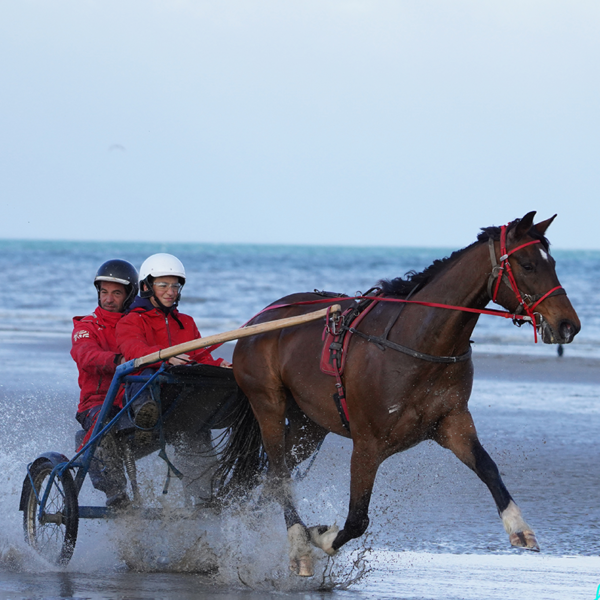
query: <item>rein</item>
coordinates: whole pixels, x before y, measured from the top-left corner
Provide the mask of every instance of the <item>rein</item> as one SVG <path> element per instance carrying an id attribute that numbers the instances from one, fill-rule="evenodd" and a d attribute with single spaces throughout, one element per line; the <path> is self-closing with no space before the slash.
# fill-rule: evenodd
<path id="1" fill-rule="evenodd" d="M 534 342 L 537 343 L 537 331 L 536 314 L 540 317 L 540 325 L 542 317 L 539 313 L 534 313 L 534 309 L 546 298 L 556 295 L 566 295 L 564 288 L 559 285 L 542 295 L 531 296 L 520 292 L 517 285 L 508 258 L 519 250 L 533 244 L 541 243 L 541 240 L 533 240 L 507 251 L 506 246 L 506 238 L 509 224 L 501 227 L 500 247 L 501 256 L 497 262 L 493 238 L 489 238 L 490 257 L 492 269 L 488 283 L 488 293 L 492 301 L 496 302 L 501 280 L 512 289 L 519 303 L 519 307 L 514 313 L 496 309 L 478 309 L 468 307 L 406 299 L 361 295 L 344 297 L 343 300 L 371 300 L 375 302 L 388 302 L 406 304 L 414 304 L 429 307 L 502 317 L 509 319 L 519 326 L 524 322 L 531 322 L 534 330 Z M 340 300 L 339 296 L 334 297 L 279 304 L 268 306 L 257 313 L 241 327 L 244 327 L 255 318 L 268 311 L 287 307 L 321 304 L 332 304 Z M 434 358 L 452 359 L 444 362 L 458 362 L 469 359 L 471 350 L 466 353 L 457 357 L 435 357 L 431 355 L 421 355 L 425 361 Z M 410 354 L 416 357 L 422 353 L 406 348 Z M 207 349 L 210 353 L 222 344 L 217 344 Z M 386 340 L 386 345 L 395 343 Z M 529 305 L 524 299 L 534 303 Z M 396 345 L 398 350 L 404 346 Z"/>
<path id="2" fill-rule="evenodd" d="M 557 295 L 566 295 L 566 292 L 562 286 L 557 286 L 545 293 L 532 296 L 526 294 L 522 294 L 518 288 L 509 260 L 510 256 L 519 250 L 534 244 L 541 243 L 541 240 L 533 240 L 507 251 L 506 246 L 507 231 L 509 224 L 501 227 L 500 249 L 501 248 L 500 264 L 497 262 L 493 238 L 489 238 L 490 257 L 492 265 L 492 270 L 488 283 L 488 293 L 492 301 L 496 303 L 500 282 L 504 281 L 513 291 L 519 303 L 519 307 L 514 313 L 496 309 L 479 309 L 468 307 L 406 299 L 360 295 L 342 298 L 346 300 L 371 300 L 375 302 L 388 302 L 406 304 L 414 304 L 429 307 L 496 316 L 511 319 L 514 323 L 519 325 L 523 322 L 531 322 L 534 329 L 534 340 L 537 344 L 536 314 L 541 318 L 539 313 L 534 313 L 534 309 L 546 298 Z M 333 303 L 340 300 L 340 296 L 333 298 L 326 298 L 273 305 L 265 308 L 251 318 L 248 322 L 267 311 L 288 307 L 326 303 Z M 523 298 L 534 304 L 528 304 Z"/>
<path id="3" fill-rule="evenodd" d="M 407 304 L 415 304 L 430 307 L 461 311 L 503 317 L 514 321 L 517 320 L 527 322 L 532 321 L 531 316 L 494 309 L 480 309 L 437 303 L 413 300 L 386 297 L 357 295 L 340 298 L 328 298 L 273 305 L 265 308 L 251 318 L 248 322 L 267 311 L 282 308 L 297 306 L 327 303 L 334 303 L 343 300 L 370 300 L 378 302 L 387 302 Z"/>

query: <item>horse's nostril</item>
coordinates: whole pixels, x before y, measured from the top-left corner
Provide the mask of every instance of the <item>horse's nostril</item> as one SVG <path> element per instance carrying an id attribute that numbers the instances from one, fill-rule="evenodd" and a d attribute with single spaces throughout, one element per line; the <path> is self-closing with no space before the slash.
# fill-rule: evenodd
<path id="1" fill-rule="evenodd" d="M 564 340 L 568 343 L 572 340 L 575 334 L 575 327 L 571 322 L 567 321 L 563 321 L 560 325 L 559 330 L 561 336 L 563 340 Z"/>

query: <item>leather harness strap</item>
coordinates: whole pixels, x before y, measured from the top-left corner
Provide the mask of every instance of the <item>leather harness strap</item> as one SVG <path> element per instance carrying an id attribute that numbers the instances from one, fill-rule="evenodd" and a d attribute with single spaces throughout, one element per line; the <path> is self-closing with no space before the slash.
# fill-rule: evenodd
<path id="1" fill-rule="evenodd" d="M 358 336 L 378 346 L 383 350 L 387 347 L 416 358 L 430 362 L 444 364 L 452 364 L 466 361 L 471 358 L 472 352 L 471 348 L 464 354 L 456 356 L 439 356 L 422 353 L 388 340 L 383 337 L 367 335 L 353 328 L 348 328 L 349 332 Z"/>

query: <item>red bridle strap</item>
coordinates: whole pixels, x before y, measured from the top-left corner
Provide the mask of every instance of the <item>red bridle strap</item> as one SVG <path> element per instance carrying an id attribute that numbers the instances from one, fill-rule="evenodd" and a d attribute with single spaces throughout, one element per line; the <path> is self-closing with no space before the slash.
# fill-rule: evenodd
<path id="1" fill-rule="evenodd" d="M 555 287 L 545 294 L 531 306 L 524 301 L 519 290 L 509 261 L 510 256 L 519 250 L 534 244 L 541 243 L 541 240 L 534 240 L 527 242 L 508 251 L 507 252 L 506 246 L 507 230 L 508 226 L 501 226 L 500 249 L 501 255 L 499 259 L 500 265 L 497 279 L 492 299 L 495 303 L 504 272 L 506 272 L 510 285 L 520 305 L 525 313 L 530 319 L 534 328 L 534 342 L 537 343 L 537 330 L 534 309 L 545 299 L 551 295 L 557 290 L 562 288 L 562 286 Z"/>
<path id="2" fill-rule="evenodd" d="M 508 258 L 517 251 L 530 245 L 540 243 L 540 240 L 533 240 L 514 248 L 507 253 L 506 244 L 507 226 L 501 226 L 500 251 L 501 255 L 499 259 L 500 265 L 499 272 L 493 296 L 491 301 L 496 302 L 496 300 L 503 274 L 505 270 L 519 303 L 525 308 L 525 304 L 517 287 Z"/>
<path id="3" fill-rule="evenodd" d="M 560 285 L 553 288 L 545 294 L 530 307 L 530 310 L 533 312 L 536 307 L 544 300 L 555 292 L 560 289 L 563 289 L 561 285 Z"/>

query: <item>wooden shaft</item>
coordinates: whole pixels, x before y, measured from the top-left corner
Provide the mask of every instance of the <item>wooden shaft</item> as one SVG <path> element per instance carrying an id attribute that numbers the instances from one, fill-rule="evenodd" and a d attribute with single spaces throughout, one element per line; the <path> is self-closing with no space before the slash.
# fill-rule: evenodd
<path id="1" fill-rule="evenodd" d="M 306 323 L 326 317 L 328 309 L 331 314 L 341 311 L 341 307 L 338 303 L 330 307 L 298 316 L 286 318 L 249 326 L 218 334 L 194 340 L 170 347 L 136 359 L 134 363 L 135 368 L 161 361 L 166 360 L 174 356 L 198 349 L 242 338 Z"/>

